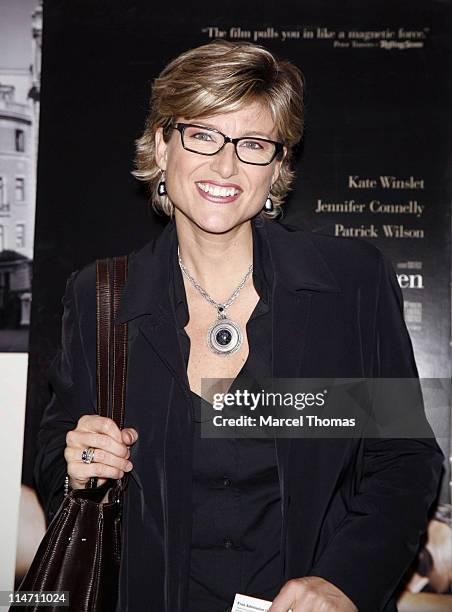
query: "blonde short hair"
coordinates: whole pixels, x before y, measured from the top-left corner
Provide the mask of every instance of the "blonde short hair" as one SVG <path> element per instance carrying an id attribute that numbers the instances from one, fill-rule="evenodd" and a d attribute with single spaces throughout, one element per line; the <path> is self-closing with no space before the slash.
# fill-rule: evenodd
<path id="1" fill-rule="evenodd" d="M 274 218 L 280 214 L 283 201 L 294 178 L 294 172 L 291 166 L 293 147 L 302 139 L 304 124 L 304 77 L 300 70 L 288 61 L 279 59 L 263 47 L 249 43 L 218 40 L 184 52 L 169 63 L 153 83 L 150 106 L 143 133 L 136 141 L 136 151 L 134 176 L 148 184 L 153 210 L 164 213 L 171 217 L 174 212 L 174 206 L 167 196 L 159 196 L 157 192 L 161 171 L 155 160 L 155 132 L 162 127 L 165 143 L 170 139 L 172 121 L 181 116 L 192 120 L 205 116 L 234 111 L 250 103 L 259 102 L 265 105 L 270 111 L 277 127 L 278 137 L 286 146 L 287 153 L 283 160 L 279 177 L 272 187 L 271 194 L 275 210 L 270 213 L 262 211 L 263 216 Z"/>

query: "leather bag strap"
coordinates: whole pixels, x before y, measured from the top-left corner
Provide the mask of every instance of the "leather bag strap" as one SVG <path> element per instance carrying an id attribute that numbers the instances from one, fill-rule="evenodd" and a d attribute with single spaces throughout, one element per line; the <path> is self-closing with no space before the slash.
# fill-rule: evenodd
<path id="1" fill-rule="evenodd" d="M 119 324 L 114 324 L 114 318 L 117 312 L 122 292 L 127 276 L 127 256 L 108 259 L 100 259 L 96 261 L 96 294 L 97 310 L 96 314 L 97 324 L 96 352 L 97 366 L 97 398 L 98 414 L 113 419 L 121 430 L 124 424 L 125 397 L 127 370 L 127 323 Z"/>

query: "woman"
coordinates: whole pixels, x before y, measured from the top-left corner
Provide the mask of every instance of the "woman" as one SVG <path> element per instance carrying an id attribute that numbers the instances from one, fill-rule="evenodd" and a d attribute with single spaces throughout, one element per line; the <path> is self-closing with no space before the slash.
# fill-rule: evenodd
<path id="1" fill-rule="evenodd" d="M 219 612 L 229 609 L 237 592 L 273 601 L 271 612 L 357 611 L 396 610 L 392 594 L 415 553 L 437 486 L 443 457 L 434 439 L 377 440 L 341 439 L 201 439 L 199 427 L 203 378 L 237 379 L 244 376 L 303 377 L 412 377 L 417 375 L 410 340 L 403 320 L 401 294 L 391 265 L 376 248 L 364 241 L 317 235 L 275 221 L 293 177 L 290 165 L 293 150 L 303 131 L 303 79 L 297 68 L 256 45 L 218 41 L 182 54 L 168 65 L 155 82 L 145 131 L 137 143 L 137 177 L 148 182 L 155 207 L 172 218 L 160 236 L 129 257 L 129 274 L 116 321 L 129 324 L 129 352 L 125 428 L 120 432 L 113 422 L 95 415 L 95 280 L 93 264 L 70 276 L 64 298 L 63 347 L 50 372 L 55 393 L 43 420 L 35 475 L 50 519 L 60 502 L 66 468 L 72 487 L 84 487 L 91 476 L 116 479 L 131 471 L 124 508 L 123 544 L 118 611 Z M 94 448 L 90 463 L 82 462 L 82 452 Z"/>
<path id="2" fill-rule="evenodd" d="M 452 549 L 451 506 L 443 504 L 436 508 L 435 515 L 428 525 L 427 536 L 413 566 L 407 574 L 405 588 L 397 602 L 398 610 L 410 612 L 429 610 L 429 612 L 439 612 L 443 610 L 449 610 L 452 606 Z"/>

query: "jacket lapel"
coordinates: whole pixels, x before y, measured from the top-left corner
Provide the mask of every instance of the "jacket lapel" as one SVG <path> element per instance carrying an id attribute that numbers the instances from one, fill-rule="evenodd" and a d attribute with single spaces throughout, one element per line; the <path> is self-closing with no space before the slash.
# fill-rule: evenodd
<path id="1" fill-rule="evenodd" d="M 154 242 L 146 244 L 140 251 L 132 254 L 129 260 L 129 272 L 118 312 L 115 321 L 120 324 L 139 317 L 137 324 L 138 332 L 142 334 L 151 347 L 174 376 L 183 391 L 187 395 L 189 388 L 187 376 L 179 345 L 178 337 L 174 314 L 169 294 L 172 275 L 171 259 L 177 244 L 177 235 L 173 218 Z"/>
<path id="2" fill-rule="evenodd" d="M 288 226 L 284 227 L 274 221 L 266 222 L 265 228 L 274 271 L 273 304 L 273 355 L 272 376 L 276 378 L 301 377 L 303 368 L 306 331 L 311 311 L 312 296 L 317 292 L 337 293 L 341 290 L 331 271 L 306 231 Z"/>

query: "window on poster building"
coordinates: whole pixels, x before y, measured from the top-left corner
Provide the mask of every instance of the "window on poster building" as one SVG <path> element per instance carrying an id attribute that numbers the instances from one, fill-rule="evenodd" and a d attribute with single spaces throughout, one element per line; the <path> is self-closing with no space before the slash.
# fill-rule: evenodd
<path id="1" fill-rule="evenodd" d="M 16 177 L 15 182 L 15 200 L 18 201 L 24 201 L 25 199 L 25 179 L 22 177 Z"/>
<path id="2" fill-rule="evenodd" d="M 17 129 L 15 131 L 15 150 L 18 152 L 24 152 L 25 150 L 25 134 L 23 130 Z"/>
<path id="3" fill-rule="evenodd" d="M 16 224 L 16 247 L 19 248 L 24 248 L 25 246 L 25 224 L 23 223 L 18 223 L 20 224 Z"/>
<path id="4" fill-rule="evenodd" d="M 4 177 L 0 176 L 0 207 L 4 205 L 6 202 L 6 186 Z"/>

